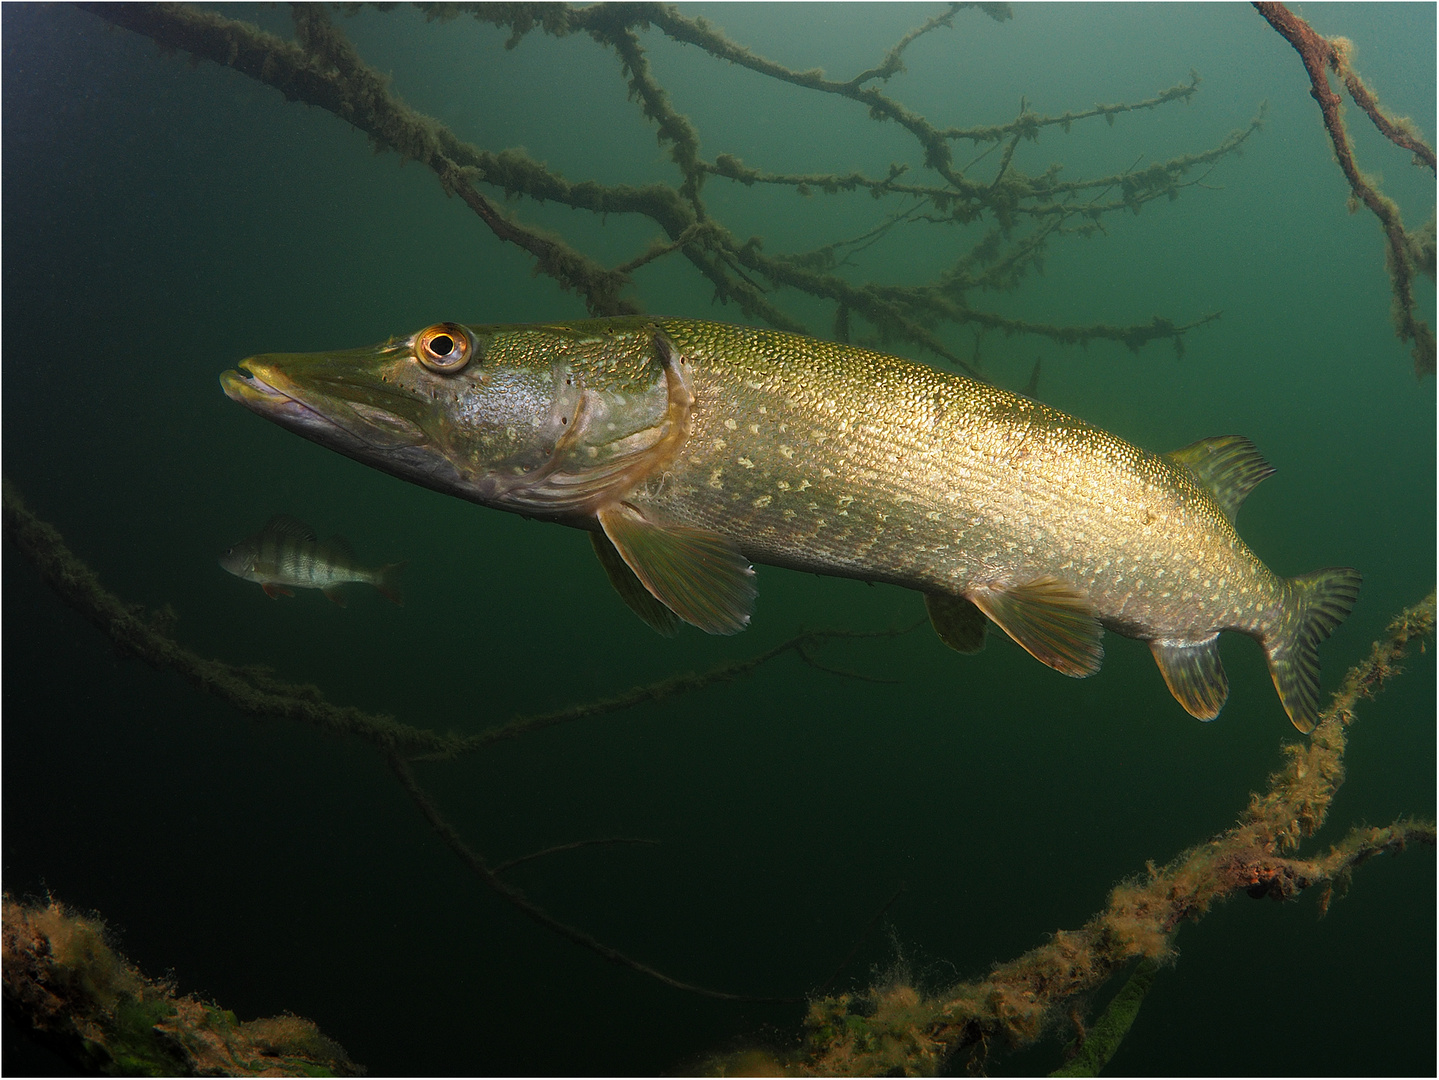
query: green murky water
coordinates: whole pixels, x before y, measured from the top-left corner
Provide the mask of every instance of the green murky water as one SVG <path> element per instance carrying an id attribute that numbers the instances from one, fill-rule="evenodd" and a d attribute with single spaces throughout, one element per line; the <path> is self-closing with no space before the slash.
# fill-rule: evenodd
<path id="1" fill-rule="evenodd" d="M 196 651 L 318 683 L 332 699 L 460 731 L 759 652 L 804 627 L 903 626 L 923 613 L 914 594 L 763 568 L 753 629 L 733 639 L 653 636 L 609 591 L 583 537 L 408 486 L 280 431 L 223 398 L 215 375 L 249 353 L 363 345 L 440 320 L 487 322 L 579 318 L 584 308 L 496 238 L 422 166 L 374 154 L 360 133 L 235 72 L 173 54 L 74 7 L 4 7 L 4 473 L 122 597 L 179 611 L 178 636 Z M 976 658 L 953 655 L 927 632 L 827 649 L 827 663 L 899 679 L 894 685 L 846 680 L 785 657 L 740 682 L 533 736 L 421 776 L 475 846 L 496 860 L 591 836 L 652 837 L 659 846 L 588 848 L 515 869 L 511 878 L 548 911 L 678 978 L 753 995 L 797 995 L 823 981 L 895 888 L 908 887 L 839 977 L 844 987 L 902 961 L 927 986 L 982 973 L 1098 910 L 1114 882 L 1229 826 L 1293 738 L 1254 643 L 1225 640 L 1231 697 L 1218 722 L 1197 724 L 1171 700 L 1143 644 L 1109 636 L 1104 671 L 1081 683 L 1053 674 L 1001 639 Z M 739 1039 L 798 1031 L 798 1006 L 714 1003 L 651 983 L 537 927 L 483 888 L 436 838 L 369 747 L 279 723 L 260 724 L 116 653 L 5 548 L 4 887 L 102 911 L 134 960 L 248 1017 L 290 1010 L 313 1018 L 374 1073 L 649 1073 L 678 1070 Z M 1047 131 L 1016 152 L 1015 167 L 1091 178 L 1210 148 L 1268 103 L 1267 126 L 1177 200 L 1105 217 L 1105 235 L 1062 239 L 1018 292 L 971 296 L 976 306 L 1043 323 L 1220 320 L 1190 334 L 1182 362 L 1166 344 L 1063 349 L 1035 336 L 983 340 L 985 374 L 1017 390 L 1041 357 L 1040 397 L 1147 447 L 1162 450 L 1231 431 L 1249 435 L 1279 470 L 1243 507 L 1241 533 L 1278 573 L 1353 564 L 1366 575 L 1358 609 L 1321 652 L 1328 686 L 1435 577 L 1435 403 L 1390 327 L 1380 231 L 1367 213 L 1352 215 L 1296 54 L 1246 6 L 1023 6 L 1003 25 L 972 11 L 915 42 L 884 91 L 941 126 L 1008 122 L 1024 97 L 1041 114 L 1146 98 L 1198 71 L 1204 81 L 1192 103 Z M 1311 896 L 1286 906 L 1236 899 L 1179 934 L 1180 963 L 1161 975 L 1112 1073 L 1434 1073 L 1435 860 L 1425 851 L 1368 864 L 1323 922 Z M 495 27 L 395 10 L 340 20 L 362 54 L 408 102 L 487 150 L 520 147 L 572 180 L 675 183 L 676 172 L 626 91 L 616 58 L 586 37 L 529 36 L 511 52 Z M 913 140 L 859 105 L 774 82 L 648 32 L 639 35 L 657 77 L 699 130 L 703 155 L 730 153 L 767 172 L 883 171 L 896 160 L 930 183 Z M 1435 813 L 1435 675 L 1431 652 L 1360 716 L 1325 842 L 1353 824 Z M 279 511 L 349 538 L 365 561 L 409 560 L 403 609 L 358 588 L 344 610 L 312 592 L 275 603 L 218 567 L 216 555 Z M 693 6 L 736 39 L 785 65 L 849 79 L 938 9 L 920 5 Z M 1434 135 L 1434 7 L 1309 4 L 1317 29 L 1356 41 L 1358 68 L 1391 107 Z M 768 252 L 805 250 L 873 228 L 891 208 L 862 194 L 811 197 L 710 179 L 705 205 L 738 236 L 764 235 Z M 914 226 L 893 231 L 843 270 L 855 280 L 924 281 L 980 233 Z M 613 266 L 658 233 L 650 222 L 517 200 L 511 209 Z M 648 311 L 739 320 L 673 255 L 638 271 L 633 295 Z M 1415 227 L 1432 212 L 1434 178 L 1354 120 L 1356 152 Z M 1060 1059 L 1054 1038 L 990 1071 L 1047 1071 Z M 780 292 L 771 296 L 823 335 L 833 309 Z M 283 8 L 226 10 L 291 34 Z M 7 1039 L 8 1073 L 46 1067 Z M 1433 323 L 1433 283 L 1420 278 L 1421 314 Z M 968 357 L 973 335 L 949 328 L 944 340 Z"/>

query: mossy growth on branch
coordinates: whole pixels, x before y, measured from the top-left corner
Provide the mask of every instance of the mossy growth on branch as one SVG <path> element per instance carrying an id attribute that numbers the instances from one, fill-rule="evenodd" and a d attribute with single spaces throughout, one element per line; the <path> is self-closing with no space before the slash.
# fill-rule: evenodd
<path id="1" fill-rule="evenodd" d="M 85 1071 L 116 1075 L 346 1076 L 363 1074 L 339 1045 L 322 1034 L 314 1022 L 289 1014 L 241 1023 L 233 1012 L 189 995 L 178 996 L 173 980 L 148 978 L 117 950 L 102 919 L 79 915 L 51 897 L 45 903 L 21 904 L 7 894 L 2 901 L 0 947 L 6 1005 L 38 1039 Z"/>

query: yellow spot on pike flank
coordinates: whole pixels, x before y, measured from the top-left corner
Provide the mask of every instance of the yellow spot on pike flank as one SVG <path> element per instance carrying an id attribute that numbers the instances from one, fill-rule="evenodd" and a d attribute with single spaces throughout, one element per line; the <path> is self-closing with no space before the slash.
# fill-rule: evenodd
<path id="1" fill-rule="evenodd" d="M 747 457 L 740 457 L 737 462 L 744 467 L 750 469 L 754 469 L 754 462 Z"/>
<path id="2" fill-rule="evenodd" d="M 794 452 L 792 447 L 782 444 L 778 448 L 782 456 L 787 459 L 792 459 Z"/>
<path id="3" fill-rule="evenodd" d="M 772 501 L 772 496 L 768 495 L 763 495 L 753 500 L 752 505 L 756 508 L 763 508 L 768 506 Z"/>
<path id="4" fill-rule="evenodd" d="M 730 418 L 725 420 L 724 423 L 725 428 L 730 431 L 736 431 L 738 426 L 737 423 L 734 419 Z"/>
<path id="5" fill-rule="evenodd" d="M 749 424 L 749 430 L 752 434 L 759 435 L 759 424 Z"/>
<path id="6" fill-rule="evenodd" d="M 723 490 L 722 475 L 722 468 L 716 467 L 711 472 L 708 481 L 708 485 L 717 490 Z"/>
<path id="7" fill-rule="evenodd" d="M 790 483 L 782 480 L 777 482 L 777 488 L 782 491 L 789 491 L 791 487 Z"/>

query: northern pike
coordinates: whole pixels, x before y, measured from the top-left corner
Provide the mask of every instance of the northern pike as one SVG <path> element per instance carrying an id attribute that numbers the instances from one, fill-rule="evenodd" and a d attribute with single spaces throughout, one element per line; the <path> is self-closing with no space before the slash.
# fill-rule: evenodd
<path id="1" fill-rule="evenodd" d="M 294 596 L 291 587 L 320 589 L 326 597 L 341 606 L 346 606 L 340 587 L 353 582 L 369 584 L 394 603 L 404 604 L 398 588 L 398 576 L 405 563 L 392 563 L 373 568 L 360 567 L 347 541 L 338 536 L 322 543 L 308 525 L 286 515 L 275 515 L 255 534 L 226 549 L 218 561 L 225 570 L 245 580 L 259 583 L 267 596 L 276 599 L 281 595 Z"/>
<path id="2" fill-rule="evenodd" d="M 371 348 L 327 353 L 262 355 L 220 375 L 226 394 L 255 412 L 324 446 L 415 483 L 495 508 L 586 529 L 611 583 L 641 619 L 670 635 L 682 620 L 710 633 L 731 634 L 747 626 L 756 594 L 752 563 L 894 584 L 921 592 L 939 637 L 958 652 L 978 652 L 991 621 L 1039 661 L 1079 678 L 1099 670 L 1104 628 L 1148 643 L 1171 693 L 1188 712 L 1204 721 L 1216 717 L 1229 692 L 1216 641 L 1224 629 L 1245 633 L 1261 642 L 1281 702 L 1297 729 L 1311 731 L 1318 713 L 1318 645 L 1351 612 L 1361 579 L 1351 568 L 1330 568 L 1291 578 L 1278 577 L 1239 539 L 1232 520 L 1247 494 L 1273 470 L 1247 438 L 1223 435 L 1159 456 L 1029 398 L 894 356 L 786 333 L 690 320 L 628 316 L 554 324 L 466 326 L 445 322 Z"/>

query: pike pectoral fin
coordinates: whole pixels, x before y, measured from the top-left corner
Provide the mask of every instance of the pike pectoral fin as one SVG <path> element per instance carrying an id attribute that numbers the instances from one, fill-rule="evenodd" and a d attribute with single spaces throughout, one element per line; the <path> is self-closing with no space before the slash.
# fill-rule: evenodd
<path id="1" fill-rule="evenodd" d="M 1218 652 L 1218 633 L 1197 641 L 1151 640 L 1150 647 L 1165 681 L 1176 700 L 1193 716 L 1204 721 L 1212 720 L 1218 715 L 1227 697 L 1228 683 Z"/>
<path id="2" fill-rule="evenodd" d="M 983 650 L 986 627 L 985 616 L 973 602 L 962 596 L 943 593 L 926 593 L 925 598 L 926 608 L 935 632 L 948 647 L 960 653 L 973 654 Z"/>
<path id="3" fill-rule="evenodd" d="M 628 607 L 654 630 L 667 638 L 677 635 L 682 619 L 653 596 L 629 567 L 604 533 L 590 533 L 595 552 L 611 584 Z"/>
<path id="4" fill-rule="evenodd" d="M 1022 585 L 1004 588 L 980 586 L 967 595 L 975 605 L 1017 643 L 1041 662 L 1070 677 L 1085 677 L 1099 670 L 1103 655 L 1101 640 L 1103 629 L 1089 600 L 1071 586 L 1050 578 L 1042 578 Z"/>
<path id="5" fill-rule="evenodd" d="M 711 634 L 734 634 L 747 627 L 755 597 L 754 572 L 748 561 L 723 538 L 706 530 L 683 526 L 663 526 L 650 521 L 628 503 L 615 503 L 596 512 L 605 534 L 623 561 L 653 597 L 685 621 Z"/>

